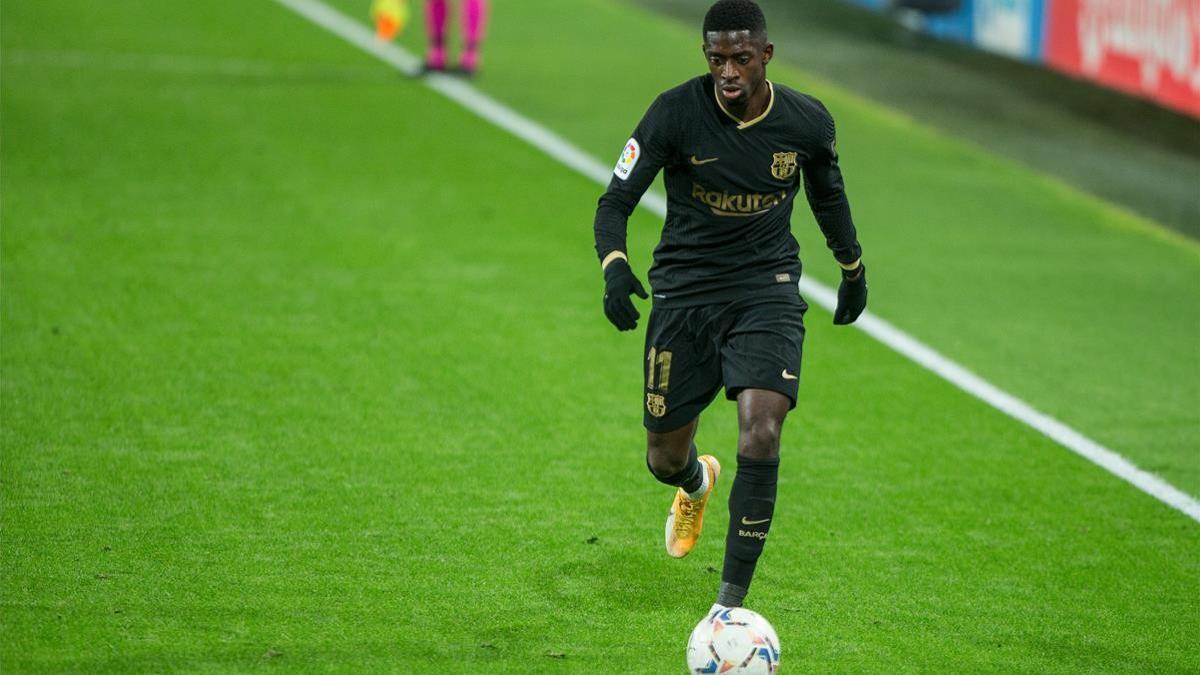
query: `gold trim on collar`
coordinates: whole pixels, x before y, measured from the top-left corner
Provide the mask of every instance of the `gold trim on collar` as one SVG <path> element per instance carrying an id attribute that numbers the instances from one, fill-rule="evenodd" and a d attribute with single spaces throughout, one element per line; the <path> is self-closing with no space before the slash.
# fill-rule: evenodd
<path id="1" fill-rule="evenodd" d="M 775 94 L 773 85 L 770 81 L 766 81 L 770 91 L 770 98 L 767 106 L 763 113 L 751 120 L 747 121 L 743 121 L 728 111 L 723 104 L 718 93 L 717 86 L 714 79 L 713 96 L 720 110 L 731 119 L 738 123 L 738 130 L 745 129 L 763 120 L 772 110 L 775 98 Z"/>

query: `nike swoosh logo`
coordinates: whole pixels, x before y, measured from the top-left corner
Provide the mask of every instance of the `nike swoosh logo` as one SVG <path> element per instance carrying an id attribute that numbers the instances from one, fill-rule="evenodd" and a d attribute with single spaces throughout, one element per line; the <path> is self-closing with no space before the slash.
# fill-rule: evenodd
<path id="1" fill-rule="evenodd" d="M 699 160 L 694 154 L 690 157 L 691 164 L 698 166 L 718 161 L 720 157 L 716 157 L 709 159 Z"/>
<path id="2" fill-rule="evenodd" d="M 758 520 L 754 520 L 752 521 L 743 516 L 741 520 L 741 524 L 749 526 L 752 525 L 762 524 L 772 520 L 769 518 Z"/>
<path id="3" fill-rule="evenodd" d="M 781 374 L 784 380 L 798 380 L 798 376 L 790 373 L 785 369 L 784 369 Z"/>

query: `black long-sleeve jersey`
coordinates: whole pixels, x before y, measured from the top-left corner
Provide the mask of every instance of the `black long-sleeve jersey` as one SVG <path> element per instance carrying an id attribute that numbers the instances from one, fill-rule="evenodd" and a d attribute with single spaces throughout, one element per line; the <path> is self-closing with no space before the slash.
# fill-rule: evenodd
<path id="1" fill-rule="evenodd" d="M 660 170 L 664 170 L 668 206 L 661 239 L 655 250 L 649 277 L 656 305 L 678 307 L 731 301 L 752 293 L 793 292 L 801 271 L 798 245 L 789 228 L 794 199 L 803 181 L 808 203 L 837 261 L 851 265 L 861 254 L 838 163 L 833 118 L 818 99 L 772 82 L 770 104 L 761 116 L 743 123 L 721 108 L 711 76 L 705 74 L 661 94 L 650 107 L 623 150 L 605 194 L 600 198 L 594 224 L 596 247 L 601 261 L 614 251 L 626 251 L 627 219 Z"/>

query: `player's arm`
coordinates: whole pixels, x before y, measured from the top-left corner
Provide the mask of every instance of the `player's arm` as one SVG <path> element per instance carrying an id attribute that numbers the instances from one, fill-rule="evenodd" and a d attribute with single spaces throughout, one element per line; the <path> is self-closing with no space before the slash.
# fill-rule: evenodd
<path id="1" fill-rule="evenodd" d="M 838 304 L 834 314 L 834 323 L 840 325 L 853 323 L 865 308 L 867 300 L 867 287 L 861 249 L 852 217 L 836 150 L 836 133 L 832 117 L 824 110 L 827 122 L 815 143 L 803 168 L 805 190 L 811 209 L 842 272 L 842 280 L 838 292 Z"/>
<path id="2" fill-rule="evenodd" d="M 599 257 L 605 281 L 604 310 L 607 317 L 620 331 L 633 330 L 640 315 L 630 297 L 633 293 L 644 299 L 649 296 L 633 272 L 628 259 L 626 242 L 628 219 L 640 200 L 670 156 L 670 132 L 672 127 L 666 118 L 667 108 L 660 98 L 652 105 L 623 149 L 607 189 L 599 200 L 594 222 L 595 247 Z"/>

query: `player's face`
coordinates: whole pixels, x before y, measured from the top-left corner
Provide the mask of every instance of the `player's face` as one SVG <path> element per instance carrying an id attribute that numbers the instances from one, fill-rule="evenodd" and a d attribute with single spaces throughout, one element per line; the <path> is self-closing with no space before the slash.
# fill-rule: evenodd
<path id="1" fill-rule="evenodd" d="M 709 68 L 721 98 L 728 107 L 736 109 L 745 107 L 763 88 L 766 78 L 766 66 L 773 55 L 773 44 L 766 41 L 765 36 L 755 36 L 748 30 L 734 31 L 710 32 L 706 34 L 703 49 Z"/>

